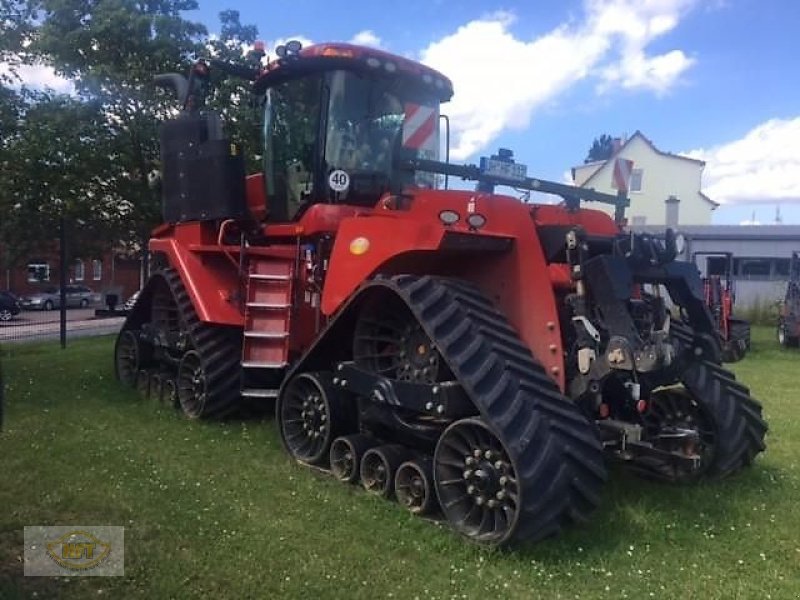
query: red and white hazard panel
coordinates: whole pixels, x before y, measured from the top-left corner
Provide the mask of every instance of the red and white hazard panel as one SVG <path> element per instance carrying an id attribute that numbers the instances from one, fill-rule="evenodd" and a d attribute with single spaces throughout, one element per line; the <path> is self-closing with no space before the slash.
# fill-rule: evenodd
<path id="1" fill-rule="evenodd" d="M 402 143 L 403 147 L 416 150 L 426 150 L 435 153 L 438 149 L 438 109 L 430 106 L 405 103 L 405 116 L 402 131 Z"/>
<path id="2" fill-rule="evenodd" d="M 617 158 L 614 165 L 613 178 L 615 186 L 620 192 L 627 193 L 634 163 L 633 161 L 621 158 Z"/>

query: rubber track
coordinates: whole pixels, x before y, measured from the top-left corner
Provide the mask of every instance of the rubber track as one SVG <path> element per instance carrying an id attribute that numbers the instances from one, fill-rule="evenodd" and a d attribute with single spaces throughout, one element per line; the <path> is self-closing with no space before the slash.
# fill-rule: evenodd
<path id="1" fill-rule="evenodd" d="M 735 381 L 733 374 L 711 361 L 698 361 L 691 364 L 683 374 L 683 383 L 692 394 L 697 402 L 707 410 L 715 422 L 717 437 L 714 457 L 706 476 L 717 478 L 727 476 L 752 463 L 756 455 L 765 450 L 764 438 L 768 429 L 766 422 L 762 419 L 762 405 L 751 397 L 748 388 Z"/>
<path id="2" fill-rule="evenodd" d="M 511 325 L 476 288 L 464 282 L 431 277 L 403 275 L 383 280 L 382 284 L 396 292 L 407 304 L 435 344 L 455 375 L 479 410 L 483 418 L 507 449 L 517 472 L 522 505 L 516 529 L 506 541 L 536 540 L 556 534 L 567 524 L 586 521 L 599 502 L 606 474 L 602 448 L 592 425 L 560 391 L 519 338 Z"/>
<path id="3" fill-rule="evenodd" d="M 160 273 L 170 289 L 177 306 L 181 326 L 188 332 L 192 347 L 200 356 L 205 371 L 207 395 L 206 402 L 201 413 L 187 416 L 204 419 L 221 418 L 229 415 L 238 409 L 240 404 L 240 373 L 241 343 L 237 338 L 237 329 L 213 325 L 200 321 L 177 271 L 168 267 Z"/>
<path id="4" fill-rule="evenodd" d="M 750 389 L 736 381 L 735 375 L 715 362 L 706 360 L 691 361 L 682 375 L 682 382 L 698 403 L 706 409 L 716 425 L 717 441 L 714 458 L 706 475 L 713 478 L 725 477 L 752 463 L 756 455 L 766 449 L 764 440 L 768 427 L 762 416 L 762 405 L 750 395 Z M 686 324 L 673 325 L 672 331 L 680 340 L 689 343 L 692 337 L 691 330 Z"/>

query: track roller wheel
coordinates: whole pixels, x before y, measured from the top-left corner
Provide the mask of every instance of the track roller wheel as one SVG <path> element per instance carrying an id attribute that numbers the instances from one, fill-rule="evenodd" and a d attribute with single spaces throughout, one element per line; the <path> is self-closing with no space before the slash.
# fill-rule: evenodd
<path id="1" fill-rule="evenodd" d="M 177 392 L 176 381 L 171 377 L 163 377 L 162 380 L 161 393 L 159 398 L 160 402 L 169 407 L 174 408 L 178 408 Z"/>
<path id="2" fill-rule="evenodd" d="M 138 372 L 136 382 L 136 388 L 140 395 L 144 399 L 150 399 L 151 395 L 151 388 L 150 373 L 146 370 L 143 369 Z"/>
<path id="3" fill-rule="evenodd" d="M 439 351 L 431 339 L 404 303 L 395 296 L 375 298 L 362 311 L 356 325 L 353 346 L 353 354 L 356 364 L 372 372 L 397 380 L 421 383 L 433 383 L 440 380 L 446 372 L 446 367 Z"/>
<path id="4" fill-rule="evenodd" d="M 361 461 L 360 474 L 363 486 L 370 493 L 387 499 L 392 497 L 394 490 L 395 474 L 397 469 L 408 457 L 408 451 L 404 446 L 391 444 L 379 446 L 369 449 L 364 455 Z"/>
<path id="5" fill-rule="evenodd" d="M 206 380 L 205 371 L 199 354 L 195 351 L 190 351 L 185 353 L 178 368 L 176 393 L 179 404 L 184 414 L 191 419 L 199 418 L 203 414 L 207 396 Z"/>
<path id="6" fill-rule="evenodd" d="M 163 383 L 163 379 L 161 374 L 156 372 L 150 373 L 149 382 L 149 395 L 151 399 L 156 401 L 157 403 L 161 402 Z"/>
<path id="7" fill-rule="evenodd" d="M 398 468 L 395 475 L 395 491 L 398 502 L 414 514 L 421 515 L 427 515 L 434 511 L 437 502 L 433 482 L 433 471 L 431 458 L 422 458 L 404 462 Z"/>
<path id="8" fill-rule="evenodd" d="M 368 436 L 358 434 L 339 437 L 332 442 L 330 450 L 330 466 L 332 474 L 340 481 L 348 483 L 355 483 L 359 478 L 361 461 L 366 451 L 375 446 L 376 442 Z"/>
<path id="9" fill-rule="evenodd" d="M 138 387 L 138 383 L 139 371 L 150 362 L 150 350 L 140 341 L 136 332 L 132 330 L 128 330 L 121 333 L 116 342 L 115 347 L 115 373 L 118 380 L 131 387 Z"/>
<path id="10" fill-rule="evenodd" d="M 434 474 L 437 493 L 446 518 L 458 532 L 475 541 L 496 544 L 504 543 L 514 532 L 520 515 L 520 492 L 517 480 L 517 471 L 501 442 L 480 418 L 467 418 L 455 422 L 446 429 L 437 443 L 434 459 Z"/>
<path id="11" fill-rule="evenodd" d="M 643 469 L 642 474 L 675 483 L 689 483 L 701 478 L 712 462 L 717 441 L 715 427 L 707 411 L 693 399 L 687 391 L 679 388 L 656 391 L 652 396 L 642 417 L 647 439 L 656 447 L 666 451 L 683 453 L 689 456 L 699 456 L 699 464 L 697 468 L 680 467 L 651 457 L 641 458 L 637 464 Z"/>
<path id="12" fill-rule="evenodd" d="M 338 435 L 347 431 L 351 423 L 348 408 L 342 398 L 340 390 L 332 385 L 330 373 L 301 373 L 292 379 L 281 392 L 276 408 L 282 440 L 290 455 L 300 462 L 316 465 L 324 464 L 330 457 L 331 444 Z"/>

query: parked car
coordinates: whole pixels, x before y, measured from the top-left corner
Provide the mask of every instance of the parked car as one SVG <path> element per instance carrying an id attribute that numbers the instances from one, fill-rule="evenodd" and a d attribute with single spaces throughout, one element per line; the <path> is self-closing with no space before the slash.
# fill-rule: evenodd
<path id="1" fill-rule="evenodd" d="M 50 310 L 60 307 L 60 293 L 59 288 L 53 286 L 45 288 L 41 291 L 23 298 L 21 304 L 23 308 L 30 310 Z M 66 288 L 66 308 L 75 307 L 83 308 L 87 307 L 96 300 L 96 295 L 89 287 L 82 285 L 68 285 Z"/>
<path id="2" fill-rule="evenodd" d="M 7 322 L 20 312 L 20 307 L 19 302 L 16 296 L 10 292 L 6 291 L 0 291 L 0 322 Z"/>

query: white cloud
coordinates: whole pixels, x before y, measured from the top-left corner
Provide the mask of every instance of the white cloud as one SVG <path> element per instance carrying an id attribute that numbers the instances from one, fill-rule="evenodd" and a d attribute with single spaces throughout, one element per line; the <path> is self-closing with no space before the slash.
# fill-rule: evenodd
<path id="1" fill-rule="evenodd" d="M 598 89 L 602 91 L 607 91 L 612 83 L 627 89 L 648 88 L 660 95 L 668 91 L 683 72 L 693 65 L 695 61 L 685 55 L 682 51 L 675 50 L 664 54 L 649 58 L 639 51 L 633 52 L 626 56 L 616 64 L 608 67 L 603 72 L 605 81 Z"/>
<path id="2" fill-rule="evenodd" d="M 800 201 L 800 116 L 790 119 L 773 119 L 757 126 L 737 140 L 707 149 L 694 150 L 686 155 L 706 161 L 703 191 L 715 201 L 725 204 L 788 201 Z"/>
<path id="3" fill-rule="evenodd" d="M 657 55 L 647 55 L 647 48 L 652 41 L 674 29 L 697 0 L 585 0 L 582 15 L 534 39 L 521 39 L 510 31 L 515 19 L 510 13 L 502 12 L 469 22 L 453 33 L 429 45 L 420 55 L 423 62 L 441 71 L 452 79 L 456 92 L 452 102 L 446 109 L 452 120 L 454 137 L 453 158 L 463 159 L 484 148 L 505 129 L 523 129 L 528 126 L 534 113 L 579 82 L 593 77 L 599 80 L 598 91 L 605 92 L 618 87 L 631 90 L 641 89 L 663 94 L 678 82 L 680 77 L 694 62 L 679 49 Z"/>
<path id="4" fill-rule="evenodd" d="M 0 76 L 6 75 L 10 76 L 14 87 L 24 87 L 43 90 L 49 89 L 59 93 L 70 94 L 74 93 L 75 89 L 72 82 L 56 74 L 51 67 L 43 65 L 21 65 L 16 68 L 16 76 L 12 75 L 9 65 L 4 63 L 0 63 Z"/>
<path id="5" fill-rule="evenodd" d="M 382 39 L 371 30 L 362 30 L 354 35 L 349 42 L 353 44 L 377 48 L 381 48 Z"/>

